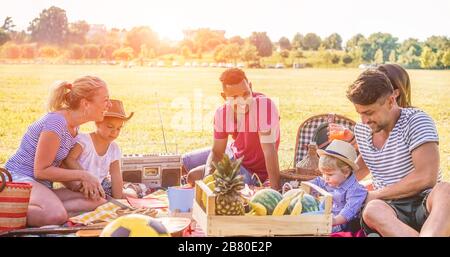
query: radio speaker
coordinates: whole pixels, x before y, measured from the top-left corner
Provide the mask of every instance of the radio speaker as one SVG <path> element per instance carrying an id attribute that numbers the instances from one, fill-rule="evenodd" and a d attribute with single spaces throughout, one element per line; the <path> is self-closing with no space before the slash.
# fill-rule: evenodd
<path id="1" fill-rule="evenodd" d="M 161 186 L 166 188 L 172 186 L 178 186 L 180 185 L 181 177 L 181 168 L 174 168 L 170 169 L 162 169 L 162 173 Z"/>
<path id="2" fill-rule="evenodd" d="M 142 174 L 141 176 L 142 171 L 140 170 L 129 170 L 125 172 L 123 172 L 123 181 L 127 182 L 136 183 L 142 183 Z"/>

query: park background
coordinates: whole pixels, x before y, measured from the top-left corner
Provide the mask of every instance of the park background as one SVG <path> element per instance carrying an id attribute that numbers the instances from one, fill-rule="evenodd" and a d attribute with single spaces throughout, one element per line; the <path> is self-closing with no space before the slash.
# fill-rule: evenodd
<path id="1" fill-rule="evenodd" d="M 93 74 L 102 77 L 109 85 L 111 97 L 123 100 L 127 111 L 136 112 L 117 140 L 124 153 L 148 153 L 165 152 L 161 124 L 164 128 L 169 151 L 181 153 L 210 145 L 212 141 L 212 113 L 224 101 L 218 97 L 221 89 L 218 78 L 225 67 L 242 67 L 256 90 L 276 99 L 281 115 L 280 167 L 285 168 L 292 167 L 297 129 L 301 122 L 313 115 L 334 112 L 360 121 L 352 105 L 345 97 L 346 87 L 366 68 L 385 63 L 398 63 L 408 70 L 412 86 L 412 104 L 429 113 L 436 123 L 440 139 L 441 167 L 445 181 L 450 179 L 449 121 L 450 85 L 450 45 L 449 31 L 450 19 L 445 10 L 450 10 L 450 3 L 443 1 L 415 1 L 387 6 L 370 3 L 361 4 L 354 1 L 347 0 L 326 2 L 320 9 L 306 5 L 300 10 L 318 15 L 303 23 L 300 13 L 297 20 L 292 18 L 293 1 L 281 1 L 275 6 L 272 0 L 265 3 L 229 1 L 229 6 L 214 6 L 203 1 L 192 1 L 189 6 L 181 1 L 168 1 L 172 8 L 155 0 L 143 3 L 131 1 L 122 7 L 123 17 L 117 16 L 114 10 L 121 7 L 116 2 L 96 1 L 79 1 L 77 8 L 68 1 L 34 1 L 25 12 L 20 12 L 25 0 L 6 6 L 0 13 L 0 112 L 2 123 L 0 130 L 0 166 L 4 164 L 19 146 L 21 138 L 30 124 L 45 113 L 45 102 L 49 88 L 56 80 L 72 81 L 79 76 Z M 163 21 L 133 20 L 133 10 L 140 17 L 145 17 L 138 9 L 165 11 L 164 17 L 174 20 L 165 25 Z M 180 18 L 180 12 L 208 13 L 189 24 L 184 24 L 190 17 Z M 94 126 L 90 124 L 82 127 L 83 132 L 93 131 Z M 229 24 L 247 28 L 243 30 L 228 28 Z M 330 12 L 343 19 L 332 20 Z M 256 26 L 251 20 L 261 18 Z M 269 9 L 278 16 L 269 16 Z M 104 4 L 103 10 L 98 9 L 98 4 Z M 248 4 L 256 4 L 250 11 Z M 335 31 L 322 30 L 326 26 Z M 288 15 L 292 20 L 283 20 Z"/>

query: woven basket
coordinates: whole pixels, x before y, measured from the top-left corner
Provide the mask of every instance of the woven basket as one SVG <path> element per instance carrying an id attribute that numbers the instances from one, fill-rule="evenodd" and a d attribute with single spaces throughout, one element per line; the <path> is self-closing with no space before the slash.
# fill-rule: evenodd
<path id="1" fill-rule="evenodd" d="M 308 147 L 313 142 L 320 143 L 317 147 L 322 149 L 327 146 L 316 139 L 320 136 L 326 135 L 326 131 L 329 123 L 335 123 L 346 127 L 352 130 L 356 123 L 352 120 L 344 116 L 336 114 L 319 114 L 311 117 L 305 120 L 299 127 L 297 133 L 294 157 L 293 168 L 290 168 L 280 171 L 281 184 L 292 181 L 307 181 L 321 175 L 320 171 L 317 169 L 307 169 L 297 168 L 296 164 L 305 158 L 308 153 Z"/>
<path id="2" fill-rule="evenodd" d="M 26 219 L 32 184 L 28 183 L 22 183 L 12 182 L 12 176 L 6 169 L 0 168 L 0 231 L 5 231 L 23 228 L 27 227 L 26 226 Z"/>

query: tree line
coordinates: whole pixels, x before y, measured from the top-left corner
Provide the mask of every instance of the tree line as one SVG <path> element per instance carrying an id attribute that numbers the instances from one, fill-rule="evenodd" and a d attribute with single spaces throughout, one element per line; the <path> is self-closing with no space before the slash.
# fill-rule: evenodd
<path id="1" fill-rule="evenodd" d="M 159 39 L 157 33 L 147 26 L 134 27 L 129 30 L 116 28 L 108 29 L 104 26 L 90 24 L 85 21 L 68 22 L 65 9 L 53 6 L 44 10 L 30 22 L 27 30 L 16 31 L 12 17 L 6 17 L 0 29 L 0 54 L 1 58 L 18 59 L 53 58 L 79 60 L 86 59 L 99 60 L 135 60 L 142 64 L 155 59 L 182 60 L 208 60 L 216 62 L 244 62 L 250 67 L 258 67 L 273 63 L 281 63 L 291 65 L 299 64 L 307 67 L 326 66 L 356 66 L 362 63 L 372 63 L 379 64 L 389 62 L 399 63 L 408 68 L 443 69 L 450 68 L 450 39 L 446 36 L 432 36 L 423 41 L 413 38 L 409 38 L 401 42 L 391 34 L 378 32 L 367 36 L 358 33 L 344 43 L 338 32 L 322 38 L 314 33 L 301 34 L 297 33 L 292 38 L 282 37 L 277 41 L 272 41 L 266 32 L 254 32 L 248 37 L 234 36 L 226 39 L 224 31 L 202 28 L 194 30 L 184 31 L 185 38 L 177 43 Z"/>

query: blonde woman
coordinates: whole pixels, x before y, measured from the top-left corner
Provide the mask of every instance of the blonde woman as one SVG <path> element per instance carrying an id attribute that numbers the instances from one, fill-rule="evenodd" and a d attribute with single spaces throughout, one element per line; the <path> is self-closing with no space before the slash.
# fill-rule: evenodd
<path id="1" fill-rule="evenodd" d="M 8 160 L 5 166 L 11 173 L 14 181 L 30 182 L 33 186 L 31 193 L 27 217 L 27 226 L 38 226 L 58 224 L 63 224 L 70 216 L 82 211 L 88 211 L 94 209 L 99 205 L 105 202 L 103 190 L 96 177 L 83 170 L 72 170 L 61 168 L 61 163 L 75 144 L 79 126 L 90 121 L 102 121 L 105 113 L 110 105 L 108 89 L 106 83 L 99 78 L 91 76 L 85 76 L 77 79 L 72 83 L 66 82 L 59 83 L 51 92 L 48 103 L 48 113 L 29 126 L 16 153 Z M 69 190 L 65 188 L 53 189 L 51 184 L 56 181 L 61 182 L 80 181 L 83 188 L 82 193 Z"/>

